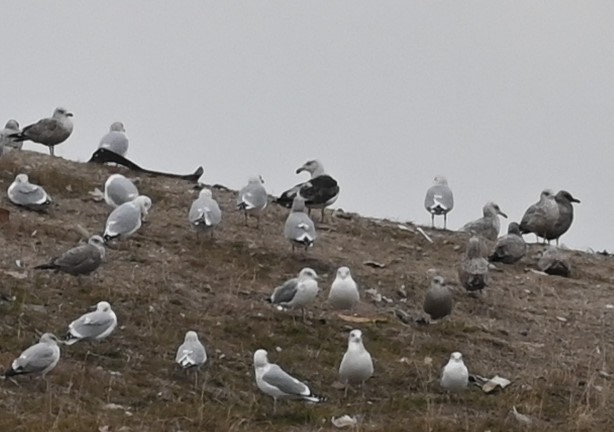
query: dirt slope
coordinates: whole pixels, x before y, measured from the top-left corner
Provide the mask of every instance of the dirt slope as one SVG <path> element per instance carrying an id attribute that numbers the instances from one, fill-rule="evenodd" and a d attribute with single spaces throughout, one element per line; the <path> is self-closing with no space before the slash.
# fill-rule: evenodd
<path id="1" fill-rule="evenodd" d="M 536 245 L 522 262 L 492 272 L 492 282 L 481 298 L 468 297 L 458 286 L 455 290 L 456 305 L 452 316 L 435 325 L 403 324 L 393 313 L 398 308 L 418 318 L 432 268 L 456 285 L 456 267 L 466 239 L 457 233 L 426 230 L 435 240 L 431 245 L 421 235 L 399 229 L 396 223 L 360 218 L 334 218 L 320 229 L 321 237 L 310 252 L 293 254 L 281 233 L 287 210 L 270 205 L 259 229 L 244 226 L 242 215 L 234 211 L 235 192 L 215 188 L 213 192 L 224 212 L 223 221 L 213 240 L 198 241 L 186 222 L 187 209 L 197 193 L 184 181 L 142 176 L 139 189 L 154 200 L 149 221 L 136 236 L 109 250 L 105 264 L 91 277 L 80 278 L 29 269 L 79 242 L 78 224 L 92 232 L 101 232 L 109 210 L 104 202 L 94 202 L 88 194 L 118 168 L 75 163 L 30 152 L 14 153 L 0 160 L 1 206 L 10 210 L 10 222 L 0 225 L 0 293 L 15 300 L 0 303 L 0 366 L 5 367 L 44 330 L 63 335 L 68 323 L 102 298 L 111 302 L 121 324 L 107 341 L 62 347 L 62 360 L 48 377 L 49 389 L 38 379 L 7 380 L 0 385 L 0 431 L 302 431 L 333 430 L 331 416 L 363 414 L 362 431 L 475 431 L 528 430 L 508 413 L 513 406 L 535 419 L 529 430 L 556 431 L 614 431 L 612 382 L 607 374 L 613 372 L 612 279 L 613 259 L 572 251 L 573 278 L 546 277 L 526 270 L 535 263 Z M 314 391 L 328 395 L 328 403 L 314 406 L 291 402 L 280 403 L 277 415 L 271 416 L 272 400 L 258 392 L 253 378 L 252 353 L 258 348 L 268 349 L 270 359 L 308 382 Z M 367 386 L 367 401 L 354 392 L 346 402 L 334 385 L 350 328 L 362 328 L 366 345 L 375 359 L 375 374 Z M 313 267 L 322 277 L 322 293 L 305 324 L 298 313 L 276 311 L 262 300 L 277 285 L 306 266 Z M 489 377 L 498 374 L 514 381 L 505 391 L 488 396 L 475 387 L 452 400 L 438 390 L 438 374 L 452 351 L 461 350 L 471 373 Z M 325 299 L 337 267 L 348 264 L 364 293 L 358 316 L 382 318 L 386 322 L 350 324 L 328 309 Z M 174 368 L 174 354 L 187 329 L 197 330 L 211 355 L 206 384 L 195 389 L 192 379 Z M 15 208 L 5 201 L 6 190 L 17 172 L 29 173 L 31 181 L 43 185 L 58 203 L 47 216 Z M 393 301 L 375 303 L 363 291 L 372 287 Z M 370 259 L 386 265 L 375 269 L 363 264 Z M 19 259 L 28 269 L 15 266 Z"/>

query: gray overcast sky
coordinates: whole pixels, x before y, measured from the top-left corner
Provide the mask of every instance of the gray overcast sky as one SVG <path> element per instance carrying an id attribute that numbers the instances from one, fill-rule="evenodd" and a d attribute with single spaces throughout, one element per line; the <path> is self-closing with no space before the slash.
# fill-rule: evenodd
<path id="1" fill-rule="evenodd" d="M 188 173 L 202 163 L 206 170 L 204 181 L 240 188 L 252 172 L 261 174 L 270 193 L 276 194 L 306 178 L 293 173 L 307 159 L 318 158 L 342 185 L 338 206 L 367 215 L 430 223 L 423 205 L 424 194 L 436 174 L 445 174 L 455 194 L 456 207 L 450 215 L 449 227 L 454 229 L 481 215 L 482 204 L 492 199 L 516 221 L 544 188 L 566 189 L 582 200 L 564 243 L 573 248 L 614 249 L 614 230 L 601 231 L 611 221 L 614 208 L 612 157 L 614 137 L 614 1 L 359 1 L 124 1 L 4 1 L 0 38 L 4 43 L 0 105 L 0 122 L 15 117 L 23 126 L 51 114 L 59 104 L 75 112 L 75 133 L 55 153 L 70 159 L 87 160 L 112 121 L 124 121 L 131 144 L 128 157 L 146 167 Z M 28 145 L 46 153 L 44 147 Z"/>

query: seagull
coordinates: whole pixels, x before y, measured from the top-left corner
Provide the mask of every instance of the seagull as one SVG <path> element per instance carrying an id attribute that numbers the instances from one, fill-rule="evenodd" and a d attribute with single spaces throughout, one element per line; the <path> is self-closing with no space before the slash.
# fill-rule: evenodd
<path id="1" fill-rule="evenodd" d="M 560 237 L 569 229 L 573 221 L 573 207 L 572 203 L 580 203 L 580 199 L 574 198 L 568 191 L 560 190 L 554 197 L 558 206 L 559 212 L 559 216 L 554 224 L 546 233 L 546 239 L 549 240 L 555 239 L 558 247 Z"/>
<path id="2" fill-rule="evenodd" d="M 450 357 L 450 359 L 443 369 L 440 384 L 442 388 L 450 392 L 460 392 L 467 388 L 469 375 L 467 367 L 465 366 L 460 352 L 453 352 Z"/>
<path id="3" fill-rule="evenodd" d="M 337 181 L 325 172 L 324 168 L 321 162 L 317 160 L 310 160 L 296 170 L 296 174 L 306 171 L 310 173 L 311 177 L 309 181 L 297 184 L 282 194 L 275 202 L 288 208 L 292 207 L 294 198 L 298 195 L 302 196 L 305 200 L 305 204 L 310 210 L 313 208 L 321 208 L 322 222 L 324 221 L 324 209 L 332 204 L 337 200 L 340 190 Z"/>
<path id="4" fill-rule="evenodd" d="M 179 347 L 176 354 L 175 361 L 183 370 L 195 369 L 195 387 L 197 386 L 198 380 L 198 371 L 207 362 L 207 356 L 205 348 L 200 341 L 196 332 L 194 331 L 187 331 L 185 335 L 184 341 Z"/>
<path id="5" fill-rule="evenodd" d="M 44 333 L 41 337 L 39 342 L 31 346 L 22 352 L 18 358 L 13 361 L 11 367 L 5 371 L 5 377 L 9 377 L 17 375 L 35 374 L 39 374 L 44 378 L 48 372 L 55 368 L 60 358 L 60 349 L 58 345 L 58 340 L 56 336 L 50 333 Z"/>
<path id="6" fill-rule="evenodd" d="M 336 277 L 331 286 L 328 299 L 329 303 L 331 303 L 335 309 L 352 309 L 360 300 L 360 294 L 356 283 L 353 279 L 349 268 L 345 266 L 341 266 L 337 271 Z"/>
<path id="7" fill-rule="evenodd" d="M 72 248 L 65 252 L 61 255 L 52 259 L 49 263 L 36 266 L 35 269 L 49 269 L 57 272 L 59 271 L 73 275 L 86 275 L 91 273 L 97 269 L 101 264 L 105 256 L 105 244 L 103 238 L 97 234 L 89 238 L 87 244 L 83 244 Z"/>
<path id="8" fill-rule="evenodd" d="M 540 270 L 550 275 L 554 275 L 568 277 L 571 272 L 571 266 L 569 260 L 561 250 L 557 247 L 551 246 L 544 251 L 538 261 L 537 265 Z"/>
<path id="9" fill-rule="evenodd" d="M 284 236 L 291 242 L 293 252 L 297 245 L 304 246 L 305 250 L 313 245 L 317 236 L 314 223 L 308 215 L 304 212 L 305 206 L 305 200 L 299 195 L 294 198 L 292 208 L 286 220 L 284 228 Z"/>
<path id="10" fill-rule="evenodd" d="M 29 140 L 49 147 L 50 155 L 54 157 L 54 146 L 63 142 L 71 135 L 73 128 L 73 124 L 71 118 L 74 114 L 61 107 L 55 109 L 51 118 L 44 118 L 35 123 L 25 127 L 22 132 L 11 135 L 9 136 L 19 141 L 25 141 Z"/>
<path id="11" fill-rule="evenodd" d="M 237 198 L 237 209 L 243 211 L 245 216 L 245 224 L 248 225 L 248 215 L 256 216 L 258 227 L 260 223 L 260 216 L 262 212 L 266 207 L 268 203 L 268 196 L 266 190 L 263 185 L 264 181 L 260 175 L 250 176 L 248 180 L 248 184 L 241 189 Z"/>
<path id="12" fill-rule="evenodd" d="M 107 204 L 112 207 L 115 208 L 126 202 L 132 201 L 134 199 L 139 195 L 139 191 L 132 181 L 121 174 L 112 174 L 107 179 L 104 186 L 104 199 Z"/>
<path id="13" fill-rule="evenodd" d="M 430 187 L 427 191 L 424 203 L 425 208 L 431 215 L 431 228 L 434 228 L 434 217 L 437 215 L 443 215 L 444 221 L 444 229 L 446 229 L 447 221 L 447 213 L 453 209 L 454 203 L 453 193 L 449 187 L 446 177 L 442 176 L 436 176 L 434 179 L 434 185 Z"/>
<path id="14" fill-rule="evenodd" d="M 487 202 L 483 208 L 483 217 L 465 224 L 460 230 L 475 235 L 477 235 L 489 241 L 496 241 L 499 234 L 500 226 L 498 215 L 508 218 L 506 214 L 502 212 L 497 204 L 493 202 Z"/>
<path id="15" fill-rule="evenodd" d="M 108 243 L 111 239 L 118 238 L 125 238 L 135 233 L 142 226 L 142 221 L 152 207 L 152 200 L 147 196 L 141 195 L 133 200 L 125 203 L 114 209 L 107 218 L 103 239 Z"/>
<path id="16" fill-rule="evenodd" d="M 15 119 L 11 119 L 7 121 L 4 129 L 0 130 L 0 156 L 8 150 L 12 149 L 21 150 L 23 146 L 23 142 L 17 140 L 15 136 L 21 132 L 19 127 L 19 123 Z"/>
<path id="17" fill-rule="evenodd" d="M 211 190 L 205 188 L 200 191 L 199 196 L 192 204 L 188 216 L 190 224 L 197 230 L 197 236 L 200 231 L 206 232 L 210 232 L 212 237 L 214 228 L 221 222 L 222 214 L 219 205 L 212 197 Z"/>
<path id="18" fill-rule="evenodd" d="M 305 317 L 304 307 L 314 302 L 319 292 L 317 279 L 319 278 L 316 272 L 310 268 L 306 267 L 301 270 L 296 278 L 289 279 L 280 286 L 276 287 L 272 294 L 267 300 L 270 303 L 279 305 L 286 308 L 301 308 L 303 321 Z"/>
<path id="19" fill-rule="evenodd" d="M 482 290 L 487 284 L 488 262 L 482 255 L 482 248 L 480 239 L 476 236 L 470 238 L 467 246 L 465 255 L 462 260 L 458 272 L 459 280 L 467 291 L 471 291 Z"/>
<path id="20" fill-rule="evenodd" d="M 350 332 L 348 340 L 348 348 L 342 359 L 339 369 L 339 375 L 341 380 L 345 385 L 345 390 L 344 397 L 347 397 L 347 393 L 349 385 L 360 385 L 364 395 L 364 384 L 373 374 L 374 370 L 372 358 L 370 354 L 363 345 L 362 334 L 360 330 L 355 329 Z"/>
<path id="21" fill-rule="evenodd" d="M 254 354 L 253 359 L 256 383 L 259 389 L 264 393 L 272 397 L 274 401 L 273 412 L 275 415 L 277 400 L 283 398 L 301 400 L 313 403 L 324 402 L 325 398 L 316 395 L 312 393 L 308 386 L 297 379 L 291 376 L 276 364 L 269 363 L 268 358 L 267 351 L 259 348 Z"/>
<path id="22" fill-rule="evenodd" d="M 124 157 L 128 151 L 129 141 L 126 135 L 124 126 L 122 122 L 117 121 L 111 124 L 109 132 L 102 137 L 99 144 L 99 148 L 104 148 L 109 150 Z"/>
<path id="23" fill-rule="evenodd" d="M 546 233 L 553 227 L 557 220 L 559 215 L 559 209 L 552 190 L 548 189 L 544 189 L 540 194 L 540 198 L 538 202 L 530 206 L 525 212 L 521 220 L 519 227 L 522 234 L 531 233 L 535 233 L 536 237 L 541 237 L 545 239 Z"/>
<path id="24" fill-rule="evenodd" d="M 430 316 L 432 320 L 437 320 L 443 318 L 452 312 L 453 304 L 453 297 L 451 292 L 448 287 L 445 286 L 444 278 L 440 276 L 434 276 L 431 282 L 431 284 L 426 294 L 423 306 L 423 310 Z"/>
<path id="25" fill-rule="evenodd" d="M 524 257 L 526 253 L 527 246 L 522 236 L 520 226 L 515 222 L 511 222 L 508 227 L 508 233 L 497 240 L 494 251 L 488 259 L 492 262 L 501 262 L 505 264 L 512 264 L 518 261 Z"/>
<path id="26" fill-rule="evenodd" d="M 105 301 L 101 301 L 97 303 L 95 311 L 87 313 L 70 323 L 68 332 L 65 338 L 64 344 L 71 345 L 79 341 L 101 340 L 107 337 L 113 332 L 117 325 L 117 318 L 109 303 Z"/>
<path id="27" fill-rule="evenodd" d="M 52 204 L 53 200 L 41 186 L 29 182 L 29 178 L 27 174 L 18 174 L 7 190 L 7 194 L 10 201 L 14 204 L 30 210 L 42 212 L 46 211 L 48 207 Z"/>

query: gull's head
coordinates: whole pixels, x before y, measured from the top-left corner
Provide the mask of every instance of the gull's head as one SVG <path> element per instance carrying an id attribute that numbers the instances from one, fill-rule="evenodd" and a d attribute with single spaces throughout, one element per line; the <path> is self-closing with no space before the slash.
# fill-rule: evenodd
<path id="1" fill-rule="evenodd" d="M 5 126 L 6 130 L 7 129 L 18 131 L 19 129 L 19 125 L 18 121 L 14 119 L 9 119 L 11 120 L 8 120 Z"/>
<path id="2" fill-rule="evenodd" d="M 348 339 L 348 341 L 350 344 L 354 343 L 358 344 L 362 344 L 362 334 L 361 330 L 355 329 L 350 332 Z"/>
<path id="3" fill-rule="evenodd" d="M 351 277 L 351 273 L 349 267 L 345 266 L 341 266 L 343 267 L 339 267 L 337 271 L 337 277 L 341 279 L 345 279 L 349 277 Z"/>
<path id="4" fill-rule="evenodd" d="M 105 247 L 105 243 L 103 239 L 100 235 L 92 235 L 88 240 L 88 244 L 95 246 Z"/>
<path id="5" fill-rule="evenodd" d="M 556 195 L 557 198 L 562 199 L 571 203 L 573 202 L 578 203 L 580 203 L 580 200 L 572 196 L 568 191 L 564 190 L 560 190 Z"/>
<path id="6" fill-rule="evenodd" d="M 316 280 L 319 278 L 316 272 L 311 268 L 306 267 L 302 269 L 299 273 L 299 278 L 308 278 Z"/>
<path id="7" fill-rule="evenodd" d="M 459 352 L 453 352 L 450 357 L 450 361 L 456 362 L 457 363 L 461 363 L 463 362 L 462 358 L 462 354 Z"/>
<path id="8" fill-rule="evenodd" d="M 521 236 L 522 235 L 519 224 L 515 222 L 510 222 L 508 226 L 508 234 L 512 234 Z"/>
<path id="9" fill-rule="evenodd" d="M 62 107 L 57 107 L 54 112 L 53 115 L 54 118 L 59 118 L 72 117 L 73 115 L 73 113 L 68 111 L 66 108 Z"/>
<path id="10" fill-rule="evenodd" d="M 440 175 L 434 177 L 434 184 L 439 185 L 448 185 L 447 177 Z"/>
<path id="11" fill-rule="evenodd" d="M 540 194 L 540 199 L 551 198 L 549 197 L 554 197 L 554 191 L 551 189 L 544 189 Z"/>
<path id="12" fill-rule="evenodd" d="M 484 205 L 483 210 L 483 215 L 487 217 L 490 216 L 502 215 L 504 218 L 507 218 L 507 215 L 501 211 L 497 203 L 491 202 L 489 202 Z"/>
<path id="13" fill-rule="evenodd" d="M 113 123 L 112 123 L 110 127 L 110 131 L 126 132 L 124 126 L 122 122 L 117 121 Z"/>
<path id="14" fill-rule="evenodd" d="M 50 333 L 44 333 L 40 338 L 40 342 L 43 343 L 56 343 L 59 341 L 57 337 L 54 334 Z"/>
<path id="15" fill-rule="evenodd" d="M 248 183 L 253 184 L 264 184 L 264 180 L 263 180 L 262 176 L 258 175 L 253 175 L 248 178 Z"/>
<path id="16" fill-rule="evenodd" d="M 106 301 L 101 301 L 97 303 L 96 308 L 97 311 L 106 312 L 110 311 L 111 309 L 111 305 Z"/>
<path id="17" fill-rule="evenodd" d="M 21 173 L 23 174 L 18 174 L 15 179 L 16 182 L 19 183 L 27 183 L 29 182 L 29 178 L 27 174 L 25 174 Z"/>
<path id="18" fill-rule="evenodd" d="M 199 193 L 199 198 L 202 197 L 212 198 L 212 194 L 211 190 L 207 188 L 203 188 Z"/>
<path id="19" fill-rule="evenodd" d="M 185 335 L 185 341 L 188 342 L 194 342 L 198 341 L 198 336 L 196 332 L 191 330 L 189 331 L 187 331 Z"/>
<path id="20" fill-rule="evenodd" d="M 133 201 L 139 208 L 141 210 L 141 214 L 146 216 L 151 208 L 152 204 L 151 200 L 148 196 L 144 195 L 138 195 Z"/>
<path id="21" fill-rule="evenodd" d="M 292 207 L 292 211 L 295 212 L 303 212 L 305 209 L 305 199 L 299 195 L 297 194 L 295 198 L 293 200 Z"/>
<path id="22" fill-rule="evenodd" d="M 267 351 L 263 349 L 259 349 L 254 353 L 253 358 L 254 366 L 258 368 L 258 367 L 262 367 L 267 365 L 269 363 L 268 360 Z"/>
<path id="23" fill-rule="evenodd" d="M 443 277 L 438 275 L 437 275 L 432 278 L 432 285 L 440 285 L 440 286 L 444 285 L 445 281 Z"/>
<path id="24" fill-rule="evenodd" d="M 305 171 L 309 172 L 312 176 L 319 175 L 324 173 L 324 168 L 322 164 L 317 160 L 309 160 L 304 164 L 296 170 L 296 174 L 298 174 L 304 171 Z"/>

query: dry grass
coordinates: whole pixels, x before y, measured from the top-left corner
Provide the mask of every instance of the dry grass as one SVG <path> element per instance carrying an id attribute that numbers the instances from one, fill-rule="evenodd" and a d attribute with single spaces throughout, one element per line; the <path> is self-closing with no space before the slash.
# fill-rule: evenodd
<path id="1" fill-rule="evenodd" d="M 431 268 L 454 282 L 463 237 L 451 232 L 428 232 L 436 242 L 431 246 L 420 236 L 397 229 L 394 224 L 358 218 L 337 220 L 320 230 L 321 238 L 310 253 L 292 255 L 281 233 L 286 210 L 272 206 L 266 211 L 260 231 L 243 225 L 243 217 L 234 211 L 234 193 L 214 190 L 225 217 L 213 240 L 198 242 L 186 223 L 187 208 L 196 194 L 186 182 L 152 177 L 142 177 L 140 191 L 153 197 L 154 205 L 148 222 L 134 238 L 109 251 L 107 261 L 94 276 L 82 279 L 28 270 L 26 279 L 11 277 L 6 271 L 20 272 L 16 259 L 30 267 L 74 245 L 80 239 L 77 223 L 94 232 L 101 231 L 109 208 L 89 200 L 88 191 L 101 186 L 113 168 L 73 163 L 39 154 L 14 152 L 0 161 L 0 189 L 5 190 L 18 172 L 29 172 L 32 181 L 43 183 L 58 203 L 46 216 L 3 205 L 11 211 L 10 224 L 0 225 L 0 255 L 1 293 L 16 298 L 0 305 L 0 364 L 6 366 L 43 331 L 64 332 L 68 322 L 102 298 L 111 301 L 121 325 L 107 341 L 64 347 L 60 364 L 48 377 L 49 390 L 41 380 L 5 381 L 0 388 L 0 430 L 29 431 L 331 431 L 330 417 L 346 414 L 364 414 L 361 430 L 391 431 L 585 431 L 614 430 L 612 384 L 600 371 L 612 372 L 612 311 L 604 306 L 611 301 L 613 259 L 573 252 L 574 278 L 541 277 L 524 269 L 534 262 L 530 257 L 493 275 L 492 284 L 480 298 L 472 298 L 457 290 L 455 311 L 449 319 L 431 326 L 405 325 L 393 316 L 397 307 L 417 318 Z M 377 288 L 395 304 L 363 302 L 359 315 L 385 317 L 388 322 L 360 325 L 375 361 L 376 375 L 368 382 L 366 402 L 354 393 L 346 402 L 334 385 L 350 325 L 331 312 L 323 301 L 337 266 L 349 265 L 362 288 Z M 281 403 L 276 417 L 271 415 L 272 401 L 258 392 L 253 379 L 251 356 L 256 348 L 268 349 L 271 359 L 309 382 L 313 389 L 330 397 L 328 403 L 316 406 L 290 402 Z M 275 285 L 308 264 L 324 277 L 324 291 L 307 324 L 274 310 L 262 301 Z M 472 388 L 457 399 L 441 394 L 437 382 L 440 368 L 455 349 L 461 351 L 471 372 L 484 376 L 498 374 L 514 380 L 510 388 L 491 396 Z M 208 348 L 211 364 L 195 390 L 192 378 L 173 368 L 174 353 L 187 329 L 197 330 Z M 513 405 L 535 420 L 532 426 L 521 425 L 509 413 Z M 387 264 L 379 270 L 362 264 L 369 259 Z M 403 285 L 407 298 L 398 292 Z"/>

